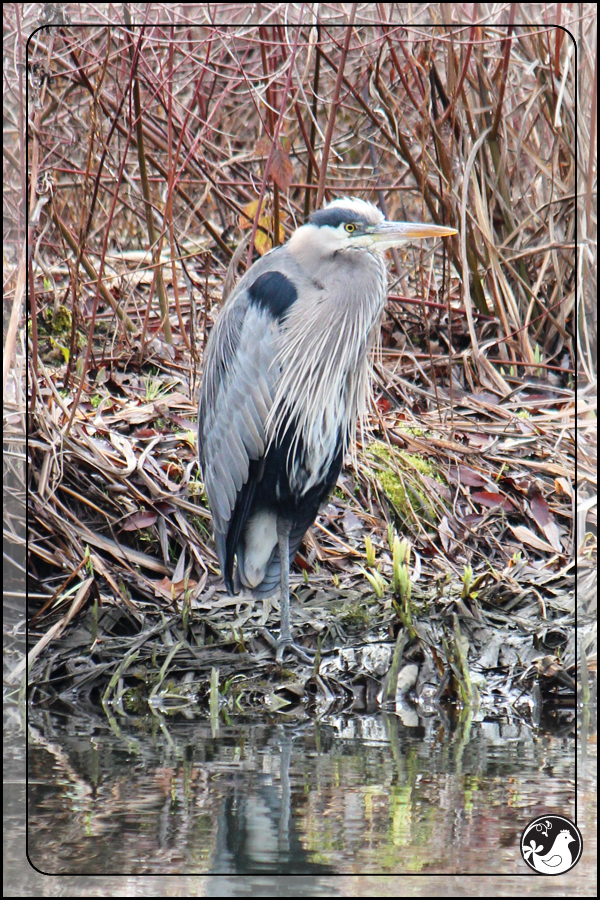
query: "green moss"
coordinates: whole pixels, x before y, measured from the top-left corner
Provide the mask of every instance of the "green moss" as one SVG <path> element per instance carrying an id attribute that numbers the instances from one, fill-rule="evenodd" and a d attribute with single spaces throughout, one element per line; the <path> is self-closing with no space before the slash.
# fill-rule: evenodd
<path id="1" fill-rule="evenodd" d="M 71 331 L 71 313 L 65 306 L 61 305 L 47 322 L 48 332 L 56 335 L 63 334 Z"/>
<path id="2" fill-rule="evenodd" d="M 353 604 L 348 604 L 342 611 L 340 617 L 341 622 L 348 627 L 367 627 L 370 623 L 370 618 L 366 609 L 359 603 L 355 603 Z"/>
<path id="3" fill-rule="evenodd" d="M 435 521 L 434 507 L 424 492 L 424 487 L 415 475 L 415 470 L 436 480 L 441 484 L 446 483 L 444 478 L 430 461 L 419 454 L 412 454 L 402 450 L 392 450 L 382 442 L 376 441 L 371 444 L 367 451 L 368 455 L 379 464 L 376 471 L 377 478 L 386 495 L 400 515 L 407 519 L 411 514 L 410 506 L 417 513 L 422 515 L 431 522 Z M 402 479 L 398 476 L 397 472 L 401 473 Z"/>
<path id="4" fill-rule="evenodd" d="M 294 681 L 298 681 L 298 676 L 293 671 L 283 667 L 279 673 L 279 679 L 280 683 L 288 683 Z"/>
<path id="5" fill-rule="evenodd" d="M 397 427 L 399 431 L 401 431 L 405 433 L 417 437 L 425 436 L 426 432 L 423 428 L 410 426 L 399 424 Z"/>

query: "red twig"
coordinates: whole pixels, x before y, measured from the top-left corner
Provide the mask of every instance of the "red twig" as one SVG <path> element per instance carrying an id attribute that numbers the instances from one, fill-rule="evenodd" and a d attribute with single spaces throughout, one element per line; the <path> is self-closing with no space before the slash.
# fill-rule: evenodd
<path id="1" fill-rule="evenodd" d="M 254 219 L 250 242 L 248 251 L 246 267 L 249 268 L 252 262 L 252 257 L 257 230 L 267 183 L 274 153 L 277 143 L 287 100 L 290 90 L 295 57 L 296 57 L 301 30 L 298 26 L 296 33 L 292 53 L 292 59 L 289 65 L 286 82 L 279 114 L 266 164 L 257 205 L 257 210 Z M 302 18 L 303 4 L 301 8 L 300 19 Z"/>
<path id="2" fill-rule="evenodd" d="M 357 4 L 352 4 L 349 22 L 345 32 L 345 37 L 338 70 L 325 138 L 321 161 L 321 167 L 319 179 L 317 196 L 315 205 L 317 209 L 321 206 L 324 194 L 328 159 L 335 121 L 341 87 L 344 76 L 345 65 L 357 9 Z"/>

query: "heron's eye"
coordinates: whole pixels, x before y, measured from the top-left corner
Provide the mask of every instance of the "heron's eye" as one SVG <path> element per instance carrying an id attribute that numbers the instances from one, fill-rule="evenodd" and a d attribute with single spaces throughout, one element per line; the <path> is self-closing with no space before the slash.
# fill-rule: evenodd
<path id="1" fill-rule="evenodd" d="M 353 233 L 356 229 L 356 225 L 351 223 L 347 223 L 345 226 L 345 231 L 350 234 Z"/>

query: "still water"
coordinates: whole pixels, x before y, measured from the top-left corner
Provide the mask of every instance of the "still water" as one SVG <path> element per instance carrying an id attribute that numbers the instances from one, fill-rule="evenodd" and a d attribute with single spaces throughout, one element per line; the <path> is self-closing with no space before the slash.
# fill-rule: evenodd
<path id="1" fill-rule="evenodd" d="M 520 832 L 531 818 L 554 811 L 575 819 L 575 715 L 570 710 L 535 728 L 523 721 L 417 718 L 405 721 L 393 714 L 331 715 L 319 720 L 304 718 L 218 722 L 152 719 L 109 719 L 93 714 L 56 713 L 36 709 L 29 712 L 28 781 L 28 859 L 40 872 L 51 874 L 299 874 L 324 876 L 335 873 L 442 874 L 526 874 L 518 847 Z"/>

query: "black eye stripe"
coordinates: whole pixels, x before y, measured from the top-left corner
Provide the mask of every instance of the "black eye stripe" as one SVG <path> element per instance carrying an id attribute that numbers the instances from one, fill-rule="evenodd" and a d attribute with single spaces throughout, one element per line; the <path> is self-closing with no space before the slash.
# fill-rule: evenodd
<path id="1" fill-rule="evenodd" d="M 314 212 L 310 217 L 309 221 L 318 227 L 325 226 L 336 228 L 343 224 L 350 222 L 363 223 L 367 221 L 364 215 L 348 209 L 328 207 Z"/>

